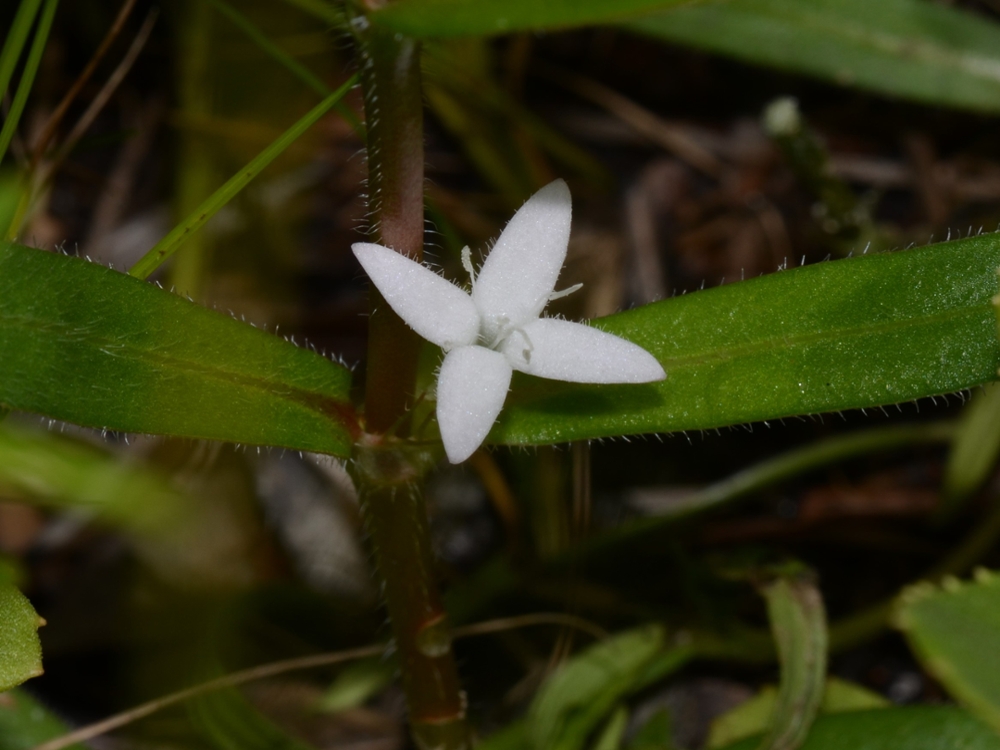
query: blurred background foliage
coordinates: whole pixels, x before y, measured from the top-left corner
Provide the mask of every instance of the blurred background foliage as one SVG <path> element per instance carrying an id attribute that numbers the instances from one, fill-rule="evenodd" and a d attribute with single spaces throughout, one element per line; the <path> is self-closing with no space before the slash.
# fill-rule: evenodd
<path id="1" fill-rule="evenodd" d="M 892 408 L 650 439 L 480 453 L 465 467 L 441 466 L 431 477 L 427 498 L 451 615 L 473 723 L 491 748 L 717 748 L 764 732 L 767 747 L 798 747 L 818 714 L 808 746 L 893 748 L 1000 747 L 1000 594 L 987 572 L 960 586 L 952 577 L 1000 565 L 999 390 L 991 387 Z M 680 5 L 630 2 L 628 19 L 593 1 L 551 18 L 523 3 L 406 0 L 373 13 L 373 20 L 428 39 L 424 45 L 428 260 L 452 273 L 465 243 L 481 252 L 524 198 L 559 175 L 573 186 L 576 219 L 563 284 L 585 283 L 557 312 L 589 318 L 784 268 L 993 230 L 1000 220 L 1000 23 L 993 2 L 739 0 Z M 297 453 L 89 431 L 14 413 L 0 423 L 0 611 L 0 636 L 37 626 L 12 586 L 17 584 L 48 624 L 40 632 L 45 674 L 0 697 L 0 749 L 23 748 L 178 689 L 261 663 L 379 643 L 388 635 L 351 481 L 339 464 Z M 355 73 L 355 51 L 338 9 L 317 0 L 173 0 L 165 4 L 80 1 L 47 7 L 55 16 L 0 174 L 0 227 L 27 242 L 127 268 L 296 120 Z M 348 248 L 367 228 L 360 95 L 354 90 L 193 235 L 156 277 L 167 287 L 365 367 L 365 283 Z M 120 747 L 281 748 L 407 747 L 404 710 L 391 651 L 346 665 L 291 672 L 205 694 L 128 724 L 113 743 Z M 59 105 L 107 37 L 107 50 L 67 108 Z M 0 30 L 14 29 L 16 2 L 0 7 Z M 3 101 L 8 123 L 19 105 L 14 84 Z M 27 75 L 29 55 L 11 68 L 15 85 Z M 493 619 L 489 633 L 462 627 Z"/>

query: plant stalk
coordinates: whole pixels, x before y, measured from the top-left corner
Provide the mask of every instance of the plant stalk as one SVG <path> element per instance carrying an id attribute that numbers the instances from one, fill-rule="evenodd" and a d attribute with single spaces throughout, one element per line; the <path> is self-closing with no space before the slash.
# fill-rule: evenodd
<path id="1" fill-rule="evenodd" d="M 410 432 L 407 417 L 415 386 L 420 339 L 390 308 L 375 288 L 371 288 L 365 410 L 366 434 L 355 447 L 352 466 L 383 589 L 399 661 L 413 739 L 418 747 L 429 750 L 463 750 L 471 746 L 465 719 L 465 702 L 452 649 L 450 629 L 436 580 L 422 478 L 433 462 L 433 454 L 402 441 Z M 423 173 L 424 163 L 419 43 L 370 28 L 360 38 L 364 61 L 362 76 L 368 137 L 369 209 L 377 241 L 417 261 L 421 260 L 424 230 Z"/>
<path id="2" fill-rule="evenodd" d="M 423 185 L 424 179 L 423 116 L 420 71 L 420 46 L 416 41 L 371 29 L 363 41 L 364 67 L 362 74 L 366 121 L 368 129 L 369 212 L 376 241 L 418 262 L 422 259 L 424 224 Z M 420 339 L 389 307 L 373 286 L 370 291 L 369 345 L 367 363 L 365 408 L 367 431 L 373 434 L 384 434 L 394 429 L 399 437 L 405 437 L 408 425 L 401 423 L 413 398 Z"/>

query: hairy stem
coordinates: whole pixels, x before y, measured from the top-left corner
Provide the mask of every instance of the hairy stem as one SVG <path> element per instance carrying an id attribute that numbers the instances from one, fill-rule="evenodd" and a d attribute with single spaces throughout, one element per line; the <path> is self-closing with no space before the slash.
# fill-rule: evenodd
<path id="1" fill-rule="evenodd" d="M 354 469 L 377 566 L 383 580 L 383 591 L 392 626 L 413 737 L 419 747 L 455 750 L 469 746 L 465 718 L 465 698 L 461 689 L 451 645 L 451 632 L 434 573 L 434 560 L 420 478 L 431 459 L 430 455 L 418 449 L 407 450 L 397 447 L 358 446 L 355 452 Z"/>
<path id="2" fill-rule="evenodd" d="M 465 703 L 451 646 L 451 633 L 434 573 L 434 561 L 421 479 L 432 461 L 430 454 L 403 441 L 409 431 L 407 412 L 412 403 L 420 341 L 372 287 L 370 307 L 365 414 L 367 435 L 355 446 L 353 468 L 394 634 L 414 742 L 424 750 L 461 750 L 471 746 L 465 720 Z M 422 255 L 424 210 L 423 197 L 423 107 L 420 78 L 420 50 L 417 42 L 368 27 L 360 40 L 364 58 L 363 81 L 368 142 L 370 212 L 378 242 L 418 261 Z"/>
<path id="3" fill-rule="evenodd" d="M 371 29 L 363 39 L 364 65 L 362 76 L 368 132 L 369 210 L 377 241 L 417 261 L 422 259 L 424 217 L 423 198 L 424 162 L 419 44 L 415 41 Z M 388 306 L 374 287 L 370 291 L 370 309 L 365 412 L 368 432 L 380 435 L 394 429 L 401 436 L 405 436 L 406 426 L 402 421 L 413 396 L 420 339 Z"/>

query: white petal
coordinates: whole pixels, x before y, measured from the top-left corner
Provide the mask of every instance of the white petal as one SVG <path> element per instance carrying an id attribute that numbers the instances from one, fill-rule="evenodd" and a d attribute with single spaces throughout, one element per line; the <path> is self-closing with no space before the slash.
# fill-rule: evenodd
<path id="1" fill-rule="evenodd" d="M 376 244 L 356 243 L 351 248 L 373 283 L 393 310 L 419 335 L 446 350 L 475 343 L 479 332 L 479 315 L 470 296 L 456 286 L 424 266 L 394 251 Z"/>
<path id="2" fill-rule="evenodd" d="M 442 365 L 437 386 L 437 418 L 446 453 L 451 463 L 459 463 L 471 456 L 488 434 L 505 401 L 512 374 L 510 365 L 502 354 L 479 346 L 468 346 L 455 349 L 447 354 Z"/>
<path id="3" fill-rule="evenodd" d="M 514 369 L 544 378 L 583 383 L 642 383 L 662 380 L 667 376 L 659 362 L 643 348 L 622 338 L 582 324 L 557 319 L 543 318 L 527 324 L 510 335 L 500 349 Z"/>
<path id="4" fill-rule="evenodd" d="M 485 337 L 491 341 L 501 329 L 519 327 L 539 316 L 553 291 L 566 255 L 571 223 L 571 195 L 564 180 L 556 180 L 533 195 L 517 212 L 506 226 L 484 263 L 475 282 L 472 295 L 482 317 Z"/>

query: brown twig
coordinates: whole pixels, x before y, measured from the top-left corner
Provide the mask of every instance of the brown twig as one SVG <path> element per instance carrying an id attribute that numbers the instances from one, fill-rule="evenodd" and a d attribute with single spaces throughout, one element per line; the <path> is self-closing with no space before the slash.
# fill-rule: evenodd
<path id="1" fill-rule="evenodd" d="M 295 670 L 332 665 L 347 661 L 374 656 L 384 652 L 385 646 L 380 644 L 326 654 L 322 654 L 270 663 L 230 674 L 151 701 L 93 724 L 82 727 L 67 734 L 36 746 L 31 750 L 61 750 L 73 744 L 89 740 L 169 707 L 206 693 Z"/>
<path id="2" fill-rule="evenodd" d="M 31 159 L 32 169 L 40 162 L 59 125 L 72 103 L 92 76 L 98 65 L 122 30 L 126 21 L 134 8 L 136 0 L 125 0 L 117 16 L 97 49 L 89 61 L 46 122 L 34 147 Z"/>
<path id="3" fill-rule="evenodd" d="M 158 16 L 158 10 L 154 7 L 149 12 L 124 57 L 74 126 L 53 158 L 51 169 L 53 170 L 65 159 L 85 133 L 113 95 L 135 63 L 148 40 Z"/>
<path id="4" fill-rule="evenodd" d="M 278 661 L 232 673 L 153 700 L 38 745 L 31 750 L 61 750 L 73 744 L 90 740 L 167 708 L 203 694 L 294 671 L 332 665 L 382 654 L 386 648 L 386 644 L 375 644 L 352 649 Z M 608 635 L 602 628 L 580 617 L 558 613 L 534 613 L 477 623 L 454 629 L 454 636 L 458 638 L 485 635 L 517 628 L 547 625 L 575 628 L 600 640 Z"/>
<path id="5" fill-rule="evenodd" d="M 541 66 L 542 75 L 609 111 L 649 140 L 661 146 L 698 170 L 712 177 L 719 177 L 724 170 L 724 165 L 716 156 L 692 138 L 684 128 L 668 122 L 614 90 L 590 79 L 549 66 Z"/>

